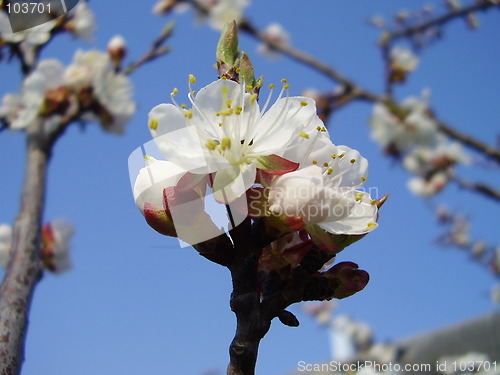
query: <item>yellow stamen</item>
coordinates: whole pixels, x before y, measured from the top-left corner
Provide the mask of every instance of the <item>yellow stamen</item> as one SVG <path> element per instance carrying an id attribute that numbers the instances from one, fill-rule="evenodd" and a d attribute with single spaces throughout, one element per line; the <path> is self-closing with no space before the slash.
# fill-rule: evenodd
<path id="1" fill-rule="evenodd" d="M 333 173 L 333 169 L 332 168 L 328 168 L 327 170 L 327 174 L 330 175 Z"/>
<path id="2" fill-rule="evenodd" d="M 185 114 L 184 112 L 184 116 L 188 119 L 191 119 L 193 116 L 193 111 L 194 110 L 190 109 L 188 111 L 187 110 Z"/>
<path id="3" fill-rule="evenodd" d="M 285 84 L 283 87 L 284 90 L 288 90 L 290 87 L 290 85 L 289 84 Z"/>
<path id="4" fill-rule="evenodd" d="M 324 167 L 328 167 L 328 163 L 325 162 L 323 165 Z"/>
<path id="5" fill-rule="evenodd" d="M 287 83 L 288 81 L 288 80 L 284 78 L 282 79 L 281 80 L 282 83 Z"/>
<path id="6" fill-rule="evenodd" d="M 149 128 L 153 130 L 157 130 L 159 122 L 159 120 L 155 118 L 152 118 L 149 123 Z"/>
<path id="7" fill-rule="evenodd" d="M 215 149 L 217 145 L 217 143 L 212 139 L 208 139 L 205 145 L 207 148 L 211 150 L 215 150 Z"/>
<path id="8" fill-rule="evenodd" d="M 356 159 L 352 159 L 351 158 L 350 163 L 354 164 L 356 161 Z"/>
<path id="9" fill-rule="evenodd" d="M 174 88 L 172 92 L 172 95 L 175 96 L 177 95 L 179 91 L 178 90 L 177 88 Z"/>
<path id="10" fill-rule="evenodd" d="M 372 200 L 371 203 L 371 205 L 376 205 L 377 204 L 377 200 Z"/>
<path id="11" fill-rule="evenodd" d="M 185 104 L 181 104 L 181 108 L 185 109 L 186 107 L 187 109 L 187 105 Z"/>
<path id="12" fill-rule="evenodd" d="M 319 161 L 313 160 L 312 163 L 316 165 L 318 162 Z"/>
<path id="13" fill-rule="evenodd" d="M 223 137 L 220 144 L 223 151 L 231 147 L 231 139 L 226 137 L 224 139 Z"/>
<path id="14" fill-rule="evenodd" d="M 367 180 L 366 177 L 361 177 L 361 180 L 364 182 Z"/>
<path id="15" fill-rule="evenodd" d="M 300 104 L 302 105 L 300 106 L 306 106 L 309 104 L 307 102 L 303 101 L 302 100 Z"/>
<path id="16" fill-rule="evenodd" d="M 369 229 L 370 229 L 377 226 L 377 224 L 373 222 L 372 222 L 368 224 L 367 227 Z"/>
<path id="17" fill-rule="evenodd" d="M 355 199 L 356 201 L 360 201 L 362 199 L 363 195 L 363 193 L 361 192 L 357 192 L 359 193 L 356 193 Z"/>
<path id="18" fill-rule="evenodd" d="M 255 92 L 254 94 L 252 94 L 249 100 L 250 105 L 256 104 L 255 103 L 256 101 L 258 96 L 257 95 Z"/>
<path id="19" fill-rule="evenodd" d="M 189 83 L 194 84 L 196 83 L 196 79 L 194 75 L 193 74 L 189 74 Z"/>
<path id="20" fill-rule="evenodd" d="M 305 139 L 309 139 L 309 135 L 306 133 L 302 131 L 299 133 L 299 136 L 305 138 Z"/>
<path id="21" fill-rule="evenodd" d="M 270 84 L 269 87 L 269 89 L 274 89 L 275 85 L 274 84 Z"/>

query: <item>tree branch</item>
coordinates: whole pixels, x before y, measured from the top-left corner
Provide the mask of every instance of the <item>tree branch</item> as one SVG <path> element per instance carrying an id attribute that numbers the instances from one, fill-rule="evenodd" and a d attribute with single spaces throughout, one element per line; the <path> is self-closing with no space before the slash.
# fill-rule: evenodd
<path id="1" fill-rule="evenodd" d="M 440 131 L 447 135 L 451 138 L 455 139 L 475 150 L 496 161 L 500 163 L 500 149 L 496 149 L 489 146 L 468 135 L 464 134 L 457 130 L 442 122 L 437 119 L 437 124 Z"/>
<path id="2" fill-rule="evenodd" d="M 28 321 L 28 317 L 33 293 L 36 285 L 41 276 L 40 253 L 40 239 L 41 225 L 45 196 L 46 174 L 50 153 L 43 140 L 42 134 L 43 120 L 37 120 L 30 125 L 27 130 L 27 159 L 24 184 L 21 199 L 21 205 L 19 213 L 14 224 L 13 233 L 12 255 L 0 289 L 0 373 L 4 375 L 19 375 L 24 357 L 24 346 Z"/>
<path id="3" fill-rule="evenodd" d="M 150 62 L 163 55 L 169 52 L 169 48 L 163 45 L 171 35 L 173 30 L 174 24 L 175 23 L 171 22 L 164 27 L 159 36 L 155 39 L 146 53 L 140 58 L 134 62 L 129 65 L 123 72 L 126 76 L 130 74 L 146 63 Z"/>
<path id="4" fill-rule="evenodd" d="M 469 190 L 473 192 L 478 193 L 494 200 L 500 203 L 500 191 L 490 187 L 486 184 L 473 182 L 462 178 L 458 176 L 454 176 L 450 179 L 454 182 L 460 187 L 464 189 Z"/>
<path id="5" fill-rule="evenodd" d="M 495 7 L 500 7 L 500 4 L 496 4 L 490 1 L 484 0 L 480 2 L 445 14 L 423 22 L 421 24 L 410 26 L 401 30 L 393 31 L 387 31 L 385 38 L 385 43 L 389 44 L 393 42 L 394 40 L 412 36 L 416 34 L 424 32 L 429 29 L 436 27 L 445 25 L 445 24 L 458 18 L 461 18 L 471 13 L 479 11 L 486 11 L 490 8 Z"/>
<path id="6" fill-rule="evenodd" d="M 229 267 L 233 284 L 233 290 L 230 303 L 231 309 L 235 314 L 237 319 L 236 332 L 229 349 L 230 361 L 227 370 L 227 375 L 251 375 L 255 374 L 255 368 L 260 341 L 269 330 L 271 322 L 267 319 L 263 319 L 260 309 L 260 296 L 257 290 L 257 270 L 258 262 L 262 249 L 254 246 L 251 238 L 251 222 L 249 218 L 231 231 L 231 236 L 234 243 L 234 259 Z"/>

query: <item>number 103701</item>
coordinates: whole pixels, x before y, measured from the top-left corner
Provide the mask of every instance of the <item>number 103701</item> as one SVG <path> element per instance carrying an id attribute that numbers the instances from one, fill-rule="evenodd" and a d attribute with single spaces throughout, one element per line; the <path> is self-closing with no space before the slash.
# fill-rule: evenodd
<path id="1" fill-rule="evenodd" d="M 36 14 L 51 13 L 51 6 L 50 2 L 46 3 L 40 2 L 41 3 L 35 2 L 27 2 L 19 3 L 10 3 L 6 4 L 7 13 L 12 14 L 10 13 L 17 14 Z"/>
<path id="2" fill-rule="evenodd" d="M 492 371 L 496 372 L 497 368 L 497 361 L 492 362 L 488 361 L 452 361 L 451 364 L 453 368 L 454 372 L 464 372 L 468 371 L 473 372 L 480 372 L 484 371 L 487 372 Z"/>

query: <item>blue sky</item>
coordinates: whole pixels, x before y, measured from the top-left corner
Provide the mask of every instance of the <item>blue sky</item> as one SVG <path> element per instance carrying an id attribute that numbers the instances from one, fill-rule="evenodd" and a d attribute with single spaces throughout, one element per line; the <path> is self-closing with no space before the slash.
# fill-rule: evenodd
<path id="1" fill-rule="evenodd" d="M 215 80 L 214 53 L 219 34 L 207 26 L 196 26 L 191 13 L 177 15 L 171 53 L 133 74 L 138 110 L 123 137 L 106 134 L 96 125 L 71 128 L 56 146 L 50 167 L 45 220 L 66 216 L 76 227 L 72 253 L 74 269 L 60 276 L 46 275 L 36 290 L 31 313 L 24 375 L 85 374 L 93 373 L 130 375 L 140 373 L 198 375 L 210 370 L 224 372 L 228 359 L 227 348 L 234 334 L 235 320 L 229 308 L 230 280 L 228 270 L 204 260 L 191 248 L 180 249 L 176 239 L 165 238 L 149 228 L 133 202 L 127 167 L 129 153 L 151 139 L 146 124 L 149 109 L 168 100 L 172 88 L 178 87 L 181 95 L 187 93 L 187 74 L 196 74 L 199 88 Z M 442 231 L 435 223 L 432 206 L 443 201 L 467 214 L 474 221 L 473 236 L 499 244 L 498 204 L 452 187 L 429 203 L 411 195 L 405 186 L 409 175 L 381 154 L 379 146 L 370 139 L 367 123 L 372 107 L 361 102 L 341 110 L 328 125 L 334 143 L 358 149 L 370 162 L 369 186 L 392 195 L 381 213 L 379 229 L 341 254 L 338 259 L 354 261 L 371 274 L 371 281 L 364 291 L 339 303 L 339 310 L 373 326 L 378 340 L 397 339 L 465 320 L 495 309 L 488 297 L 493 278 L 457 250 L 437 248 L 432 241 Z M 495 104 L 500 92 L 498 12 L 480 16 L 482 28 L 470 32 L 460 20 L 447 27 L 443 40 L 422 51 L 420 67 L 396 93 L 401 100 L 431 87 L 431 102 L 441 119 L 493 145 L 499 132 L 500 107 Z M 375 13 L 389 16 L 400 9 L 416 9 L 424 3 L 417 0 L 384 1 L 377 0 L 349 2 L 330 0 L 297 1 L 255 0 L 246 13 L 260 29 L 279 21 L 291 35 L 293 44 L 330 64 L 365 87 L 380 93 L 382 89 L 382 64 L 376 44 L 378 32 L 363 21 Z M 43 57 L 55 57 L 68 64 L 76 49 L 104 48 L 111 37 L 121 33 L 129 43 L 130 59 L 140 56 L 167 20 L 152 15 L 153 2 L 133 6 L 118 0 L 91 3 L 99 27 L 93 43 L 84 43 L 63 35 L 44 50 Z M 275 322 L 261 345 L 257 373 L 267 375 L 292 372 L 301 360 L 311 363 L 329 359 L 328 336 L 295 305 L 302 326 L 292 329 Z M 21 134 L 0 133 L 0 222 L 12 222 L 18 209 L 24 158 L 24 142 Z M 291 84 L 291 95 L 297 95 L 307 87 L 330 91 L 334 86 L 321 75 L 283 57 L 273 62 L 256 54 L 256 41 L 242 35 L 240 45 L 253 59 L 257 75 L 264 75 L 267 85 L 286 77 Z M 17 90 L 20 82 L 17 66 L 3 62 L 0 68 L 0 94 Z M 464 168 L 463 175 L 499 185 L 498 169 Z"/>

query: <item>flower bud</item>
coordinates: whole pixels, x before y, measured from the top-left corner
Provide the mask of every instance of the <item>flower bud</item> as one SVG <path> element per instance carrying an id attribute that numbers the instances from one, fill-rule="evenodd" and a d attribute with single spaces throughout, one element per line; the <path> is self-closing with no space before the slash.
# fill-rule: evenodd
<path id="1" fill-rule="evenodd" d="M 124 38 L 119 35 L 115 35 L 109 42 L 107 47 L 107 51 L 112 59 L 115 70 L 120 70 L 121 65 L 123 60 L 126 55 L 127 51 L 126 42 Z"/>
<path id="2" fill-rule="evenodd" d="M 238 35 L 238 30 L 236 22 L 234 21 L 226 25 L 223 30 L 217 46 L 216 55 L 217 65 L 220 78 L 221 77 L 234 78 L 235 72 L 238 65 L 239 48 Z"/>
<path id="3" fill-rule="evenodd" d="M 54 273 L 60 273 L 66 271 L 71 267 L 69 255 L 70 241 L 74 231 L 73 225 L 64 219 L 59 219 L 43 225 L 42 230 L 41 259 L 45 268 Z"/>

